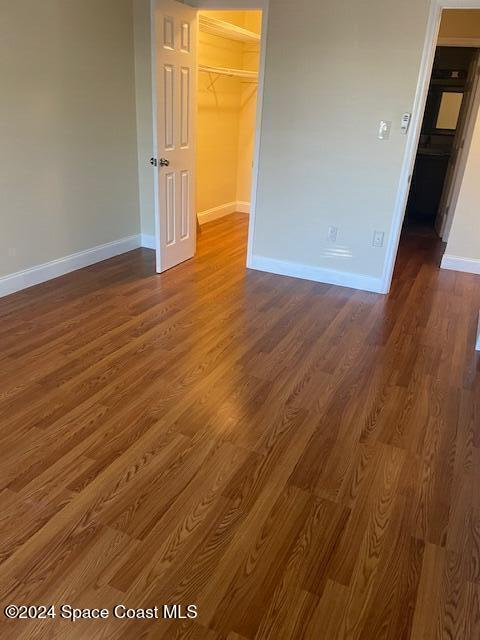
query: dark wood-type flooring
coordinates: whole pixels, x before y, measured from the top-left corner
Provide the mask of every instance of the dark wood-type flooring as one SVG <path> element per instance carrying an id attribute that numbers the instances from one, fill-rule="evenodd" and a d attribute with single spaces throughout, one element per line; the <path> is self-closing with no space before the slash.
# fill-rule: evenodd
<path id="1" fill-rule="evenodd" d="M 70 604 L 76 607 L 198 605 L 197 620 L 161 621 L 6 621 L 2 615 L 1 639 L 50 639 L 327 640 L 480 639 L 480 367 L 474 344 L 480 299 L 480 277 L 438 270 L 440 246 L 427 236 L 404 237 L 391 294 L 386 296 L 244 270 L 247 217 L 237 214 L 203 227 L 197 258 L 163 275 L 154 275 L 154 252 L 140 249 L 0 300 L 0 520 L 0 604 Z"/>

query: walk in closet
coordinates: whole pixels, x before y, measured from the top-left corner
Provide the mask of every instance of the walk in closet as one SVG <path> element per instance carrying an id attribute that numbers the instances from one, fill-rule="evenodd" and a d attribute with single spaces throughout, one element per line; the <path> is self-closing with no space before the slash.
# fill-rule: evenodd
<path id="1" fill-rule="evenodd" d="M 249 213 L 255 128 L 261 29 L 261 11 L 207 11 L 199 14 L 197 150 L 197 214 L 201 224 L 234 212 Z"/>

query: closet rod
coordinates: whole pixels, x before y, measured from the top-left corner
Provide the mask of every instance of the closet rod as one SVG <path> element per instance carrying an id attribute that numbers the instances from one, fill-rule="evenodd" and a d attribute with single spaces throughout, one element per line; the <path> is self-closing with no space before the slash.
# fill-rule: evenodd
<path id="1" fill-rule="evenodd" d="M 253 71 L 249 71 L 240 69 L 235 69 L 219 67 L 215 67 L 206 65 L 199 65 L 199 71 L 202 72 L 231 77 L 237 77 L 252 80 L 258 80 L 258 73 Z"/>

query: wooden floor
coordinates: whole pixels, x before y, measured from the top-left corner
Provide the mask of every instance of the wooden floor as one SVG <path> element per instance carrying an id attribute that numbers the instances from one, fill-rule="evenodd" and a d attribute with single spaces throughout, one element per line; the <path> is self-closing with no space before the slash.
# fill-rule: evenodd
<path id="1" fill-rule="evenodd" d="M 76 607 L 152 607 L 167 604 L 197 605 L 197 620 L 101 621 L 2 621 L 1 640 L 40 638 L 70 640 L 172 638 L 195 640 L 480 639 L 480 363 L 473 347 L 480 300 L 480 277 L 437 270 L 440 247 L 423 235 L 404 238 L 390 297 L 244 270 L 247 218 L 237 214 L 203 227 L 197 258 L 159 277 L 154 274 L 154 253 L 141 249 L 0 300 L 1 494 L 0 580 L 2 604 L 69 604 Z"/>

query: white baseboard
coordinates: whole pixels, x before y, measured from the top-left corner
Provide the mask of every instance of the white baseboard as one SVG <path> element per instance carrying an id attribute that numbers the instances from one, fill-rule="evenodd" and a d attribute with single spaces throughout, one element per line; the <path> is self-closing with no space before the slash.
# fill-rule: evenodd
<path id="1" fill-rule="evenodd" d="M 231 202 L 211 209 L 200 212 L 197 215 L 199 223 L 202 225 L 230 214 L 236 212 L 236 202 Z"/>
<path id="2" fill-rule="evenodd" d="M 132 250 L 141 247 L 141 239 L 139 235 L 131 236 L 85 250 L 24 270 L 0 278 L 0 297 L 5 296 L 63 275 Z"/>
<path id="3" fill-rule="evenodd" d="M 441 268 L 444 269 L 463 272 L 475 274 L 480 274 L 480 259 L 463 258 L 458 256 L 444 254 L 441 264 Z"/>
<path id="4" fill-rule="evenodd" d="M 197 217 L 200 224 L 202 225 L 230 214 L 236 212 L 249 213 L 250 209 L 250 203 L 235 201 L 204 211 L 199 212 Z"/>
<path id="5" fill-rule="evenodd" d="M 297 263 L 258 256 L 253 256 L 249 268 L 270 273 L 287 276 L 362 290 L 378 293 L 384 293 L 382 278 L 377 278 L 361 274 L 356 274 L 348 272 L 342 272 L 330 269 L 305 265 Z"/>
<path id="6" fill-rule="evenodd" d="M 151 249 L 156 249 L 156 245 L 155 236 L 153 235 L 141 234 L 141 240 L 140 238 L 141 246 L 141 247 Z"/>

